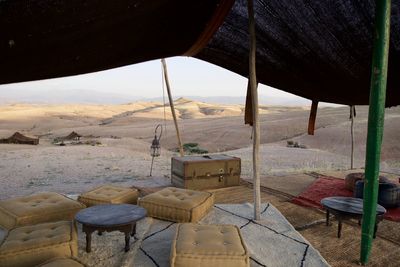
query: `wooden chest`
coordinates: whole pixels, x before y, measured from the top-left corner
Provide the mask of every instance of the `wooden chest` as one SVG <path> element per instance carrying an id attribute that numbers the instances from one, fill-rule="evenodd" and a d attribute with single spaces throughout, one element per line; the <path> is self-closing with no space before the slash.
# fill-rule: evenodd
<path id="1" fill-rule="evenodd" d="M 171 161 L 171 182 L 175 187 L 198 190 L 216 188 L 220 188 L 239 185 L 240 181 L 241 165 L 241 160 L 240 158 L 223 155 L 208 155 L 206 156 L 195 156 L 173 157 Z"/>

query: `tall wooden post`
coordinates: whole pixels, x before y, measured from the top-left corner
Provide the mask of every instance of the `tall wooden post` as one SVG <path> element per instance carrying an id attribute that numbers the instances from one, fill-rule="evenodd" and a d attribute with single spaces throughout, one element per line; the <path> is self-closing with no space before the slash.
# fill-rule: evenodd
<path id="1" fill-rule="evenodd" d="M 378 184 L 380 165 L 381 146 L 382 140 L 384 121 L 388 61 L 390 26 L 391 0 L 376 0 L 374 43 L 372 62 L 372 67 L 371 82 L 369 104 L 368 129 L 367 140 L 365 170 L 364 201 L 363 206 L 362 234 L 361 239 L 361 251 L 360 260 L 363 265 L 367 263 L 370 255 L 376 219 L 376 212 L 378 192 Z"/>
<path id="2" fill-rule="evenodd" d="M 171 110 L 177 135 L 178 143 L 180 154 L 182 156 L 184 156 L 184 153 L 181 138 L 178 125 L 177 119 L 174 107 L 173 99 L 172 98 L 170 86 L 168 77 L 167 68 L 167 67 L 165 59 L 161 59 L 165 81 L 166 84 L 169 101 L 170 106 Z"/>
<path id="3" fill-rule="evenodd" d="M 258 107 L 258 93 L 257 89 L 256 68 L 256 41 L 255 24 L 253 4 L 253 0 L 248 0 L 248 7 L 249 29 L 250 42 L 249 57 L 249 78 L 252 97 L 253 124 L 253 179 L 254 201 L 254 219 L 259 221 L 260 217 L 260 208 L 261 204 L 260 189 L 259 159 L 260 132 L 259 116 Z"/>
<path id="4" fill-rule="evenodd" d="M 351 161 L 351 168 L 349 169 L 353 169 L 354 167 L 354 123 L 355 111 L 355 107 L 353 104 L 351 107 L 350 105 L 350 110 L 351 128 Z"/>

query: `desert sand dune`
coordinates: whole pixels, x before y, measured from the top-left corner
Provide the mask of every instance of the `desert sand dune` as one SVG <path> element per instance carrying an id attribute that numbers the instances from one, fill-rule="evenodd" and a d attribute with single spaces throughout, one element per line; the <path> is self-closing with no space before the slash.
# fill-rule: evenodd
<path id="1" fill-rule="evenodd" d="M 292 139 L 310 148 L 318 149 L 340 155 L 346 156 L 350 156 L 351 150 L 350 121 L 344 121 L 344 122 L 319 128 L 313 137 L 305 134 Z M 398 130 L 400 127 L 400 118 L 394 109 L 392 110 L 388 110 L 385 117 L 385 125 L 382 146 L 381 160 L 385 163 L 383 167 L 388 171 L 400 171 L 400 161 L 399 157 L 400 153 L 400 144 L 399 140 L 400 134 Z M 355 142 L 354 151 L 356 162 L 361 167 L 363 166 L 366 152 L 367 128 L 367 117 L 366 112 L 363 111 L 355 120 L 354 127 L 354 136 Z"/>
<path id="2" fill-rule="evenodd" d="M 0 145 L 0 178 L 9 186 L 0 188 L 0 198 L 27 194 L 39 191 L 56 191 L 66 193 L 79 193 L 104 183 L 130 184 L 134 181 L 146 181 L 150 166 L 149 145 L 154 136 L 154 129 L 157 124 L 166 124 L 161 140 L 162 154 L 155 162 L 154 175 L 161 177 L 161 183 L 167 183 L 170 172 L 170 157 L 176 154 L 177 140 L 169 108 L 158 102 L 136 102 L 123 105 L 33 105 L 23 104 L 0 106 L 0 138 L 7 137 L 16 131 L 33 136 L 40 136 L 39 146 L 15 145 Z M 261 174 L 266 175 L 307 171 L 348 169 L 350 160 L 350 136 L 349 107 L 332 108 L 328 107 L 318 109 L 315 136 L 306 135 L 309 113 L 308 107 L 277 107 L 261 106 Z M 184 143 L 194 142 L 210 152 L 222 152 L 241 157 L 243 177 L 251 177 L 251 127 L 244 125 L 243 113 L 244 105 L 220 105 L 194 101 L 187 99 L 180 99 L 175 103 L 179 120 L 179 125 Z M 386 110 L 385 129 L 382 154 L 382 167 L 387 170 L 400 173 L 400 147 L 399 143 L 400 115 L 400 107 Z M 367 107 L 357 107 L 357 116 L 355 125 L 356 139 L 356 168 L 364 165 L 367 112 Z M 63 147 L 52 145 L 52 139 L 64 136 L 73 131 L 83 135 L 82 141 L 95 145 L 69 145 Z M 305 145 L 308 149 L 290 148 L 286 147 L 286 140 L 293 140 Z"/>

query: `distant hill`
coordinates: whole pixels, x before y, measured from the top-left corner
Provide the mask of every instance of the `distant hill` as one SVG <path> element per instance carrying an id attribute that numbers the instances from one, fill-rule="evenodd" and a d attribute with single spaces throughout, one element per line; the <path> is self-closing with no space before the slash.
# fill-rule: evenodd
<path id="1" fill-rule="evenodd" d="M 264 105 L 295 106 L 306 106 L 310 105 L 311 101 L 303 98 L 298 97 L 294 98 L 280 97 L 275 97 L 277 96 L 272 97 L 263 95 L 259 95 L 259 100 L 260 104 Z M 244 105 L 246 100 L 246 96 L 176 96 L 179 97 L 187 98 L 189 99 L 208 103 L 229 104 L 239 104 Z M 162 97 L 143 99 L 144 100 L 159 101 L 163 101 Z"/>
<path id="2" fill-rule="evenodd" d="M 119 104 L 131 102 L 139 100 L 141 98 L 135 96 L 97 91 L 85 90 L 35 90 L 27 89 L 21 90 L 18 89 L 14 90 L 7 90 L 1 91 L 0 104 L 22 103 L 39 104 Z"/>
<path id="3" fill-rule="evenodd" d="M 163 100 L 162 96 L 152 97 L 154 98 L 143 97 L 127 94 L 89 90 L 73 90 L 59 89 L 55 90 L 43 89 L 37 89 L 23 88 L 25 89 L 2 90 L 0 96 L 0 104 L 24 103 L 37 104 L 123 104 L 138 101 L 153 101 L 162 102 Z M 182 97 L 194 100 L 208 103 L 229 104 L 245 104 L 246 96 L 196 96 L 174 95 L 174 99 Z M 306 99 L 298 97 L 291 98 L 287 97 L 268 96 L 260 95 L 259 98 L 260 104 L 267 105 L 294 106 L 302 106 L 309 105 L 310 101 Z"/>

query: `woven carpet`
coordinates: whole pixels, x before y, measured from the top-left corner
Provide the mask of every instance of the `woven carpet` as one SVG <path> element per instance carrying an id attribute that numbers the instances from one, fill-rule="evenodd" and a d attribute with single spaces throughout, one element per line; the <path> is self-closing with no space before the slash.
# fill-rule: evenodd
<path id="1" fill-rule="evenodd" d="M 200 224 L 231 224 L 236 225 L 240 228 L 242 235 L 251 255 L 251 267 L 270 266 L 282 267 L 293 266 L 330 266 L 314 247 L 312 247 L 308 241 L 303 238 L 277 209 L 268 203 L 263 203 L 261 209 L 262 211 L 261 220 L 257 221 L 252 219 L 253 211 L 253 206 L 250 204 L 219 204 L 215 205 L 213 210 L 200 221 Z M 153 219 L 153 222 L 143 239 L 140 247 L 133 261 L 133 266 L 141 266 L 145 267 L 160 266 L 169 266 L 171 242 L 174 236 L 176 229 L 176 223 Z"/>
<path id="2" fill-rule="evenodd" d="M 312 207 L 322 209 L 320 202 L 324 197 L 339 196 L 352 197 L 353 193 L 345 188 L 345 183 L 343 179 L 331 177 L 326 177 L 322 176 L 313 183 L 302 193 L 297 197 L 292 200 L 292 202 L 299 205 L 308 207 Z M 394 208 L 390 209 L 387 209 L 387 213 L 385 214 L 384 218 L 390 220 L 400 222 L 400 208 Z"/>

